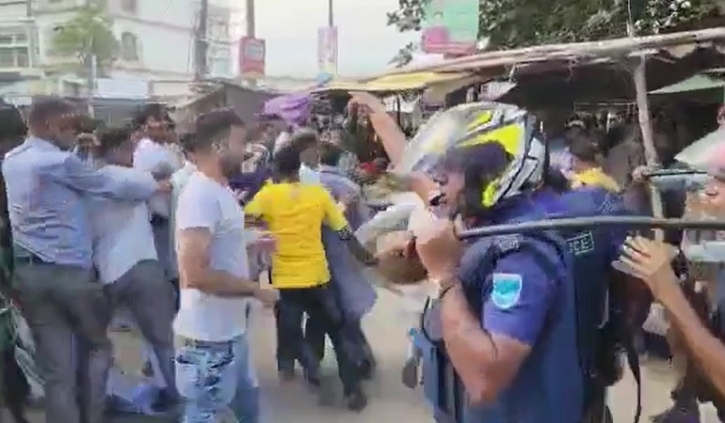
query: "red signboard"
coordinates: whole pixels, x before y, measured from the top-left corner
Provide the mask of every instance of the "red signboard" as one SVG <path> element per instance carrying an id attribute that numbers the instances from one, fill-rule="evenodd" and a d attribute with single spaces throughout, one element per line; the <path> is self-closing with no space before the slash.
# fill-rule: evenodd
<path id="1" fill-rule="evenodd" d="M 239 54 L 239 70 L 242 77 L 262 77 L 265 73 L 265 59 L 266 51 L 265 40 L 251 37 L 242 37 L 240 41 Z"/>

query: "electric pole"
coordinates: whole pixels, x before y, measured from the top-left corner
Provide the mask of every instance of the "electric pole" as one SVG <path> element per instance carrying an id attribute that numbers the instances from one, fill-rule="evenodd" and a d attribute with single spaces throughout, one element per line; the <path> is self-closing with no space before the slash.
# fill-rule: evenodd
<path id="1" fill-rule="evenodd" d="M 252 39 L 256 38 L 255 6 L 255 0 L 246 0 L 245 7 L 246 11 L 245 15 L 246 27 L 246 36 Z M 257 83 L 256 78 L 249 78 L 248 83 L 250 87 L 256 87 Z"/>
<path id="2" fill-rule="evenodd" d="M 334 0 L 328 0 L 328 27 L 332 28 L 333 26 L 334 28 L 334 10 L 333 6 Z"/>
<path id="3" fill-rule="evenodd" d="M 207 75 L 208 71 L 208 66 L 207 62 L 208 56 L 208 16 L 209 0 L 201 0 L 197 26 L 195 36 L 194 82 L 202 82 Z"/>
<path id="4" fill-rule="evenodd" d="M 96 93 L 96 89 L 98 74 L 98 66 L 96 52 L 96 43 L 95 39 L 92 35 L 88 41 L 88 42 L 85 60 L 87 68 L 87 110 L 90 117 L 95 117 L 94 100 Z M 86 0 L 85 7 L 89 9 L 92 5 L 91 0 Z"/>
<path id="5" fill-rule="evenodd" d="M 26 9 L 25 14 L 27 19 L 26 30 L 28 32 L 27 36 L 29 41 L 29 49 L 28 54 L 30 67 L 33 68 L 36 66 L 37 62 L 35 51 L 35 47 L 37 44 L 36 37 L 37 31 L 37 26 L 35 20 L 33 19 L 34 15 L 33 6 L 33 0 L 26 0 Z"/>

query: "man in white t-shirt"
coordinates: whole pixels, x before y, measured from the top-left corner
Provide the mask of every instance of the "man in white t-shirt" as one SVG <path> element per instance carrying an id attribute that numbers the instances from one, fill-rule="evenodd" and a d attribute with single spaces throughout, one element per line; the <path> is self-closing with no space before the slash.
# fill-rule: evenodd
<path id="1" fill-rule="evenodd" d="M 183 422 L 214 422 L 224 408 L 230 406 L 239 422 L 257 423 L 259 417 L 257 384 L 250 363 L 249 345 L 247 341 L 247 324 L 251 298 L 257 298 L 270 307 L 277 301 L 277 292 L 262 287 L 250 279 L 245 237 L 244 213 L 228 184 L 228 178 L 240 168 L 245 152 L 245 129 L 239 117 L 232 110 L 217 110 L 201 116 L 197 119 L 194 146 L 197 170 L 188 180 L 179 198 L 176 213 L 176 242 L 180 279 L 180 308 L 174 323 L 174 330 L 179 339 L 176 358 L 177 388 L 187 401 Z"/>
<path id="2" fill-rule="evenodd" d="M 174 402 L 177 398 L 174 379 L 174 357 L 172 324 L 175 312 L 172 286 L 165 279 L 163 268 L 159 262 L 146 203 L 98 198 L 89 198 L 93 238 L 93 255 L 94 263 L 113 311 L 123 306 L 130 311 L 143 336 L 150 346 L 157 359 L 163 400 Z M 96 163 L 102 173 L 122 179 L 140 171 L 132 168 L 134 146 L 130 138 L 130 128 L 110 128 L 100 132 Z"/>

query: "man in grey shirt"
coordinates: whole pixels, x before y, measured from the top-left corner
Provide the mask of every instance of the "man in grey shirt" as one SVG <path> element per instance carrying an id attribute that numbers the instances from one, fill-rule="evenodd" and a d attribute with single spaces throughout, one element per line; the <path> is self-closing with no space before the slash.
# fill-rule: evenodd
<path id="1" fill-rule="evenodd" d="M 76 140 L 77 130 L 77 115 L 74 106 L 59 98 L 48 98 L 34 104 L 28 118 L 29 136 L 23 144 L 8 152 L 2 164 L 2 172 L 6 182 L 9 213 L 14 247 L 15 281 L 25 316 L 35 339 L 38 360 L 45 383 L 46 397 L 45 401 L 46 421 L 72 423 L 83 421 L 90 423 L 102 423 L 105 403 L 106 379 L 111 357 L 111 345 L 106 333 L 108 309 L 101 285 L 94 282 L 92 258 L 92 241 L 84 196 L 100 196 L 128 200 L 145 200 L 159 190 L 168 189 L 168 183 L 157 183 L 151 174 L 139 172 L 136 176 L 119 179 L 102 174 L 70 152 Z M 79 373 L 83 375 L 80 394 L 76 382 Z M 76 368 L 76 362 L 81 363 L 81 369 Z M 82 407 L 76 402 L 81 397 Z"/>

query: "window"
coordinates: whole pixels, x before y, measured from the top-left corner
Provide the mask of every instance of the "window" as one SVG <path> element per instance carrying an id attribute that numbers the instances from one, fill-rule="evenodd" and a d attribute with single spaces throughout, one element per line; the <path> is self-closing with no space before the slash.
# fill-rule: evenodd
<path id="1" fill-rule="evenodd" d="M 0 68 L 25 68 L 29 67 L 29 56 L 27 47 L 0 47 Z"/>
<path id="2" fill-rule="evenodd" d="M 0 34 L 0 46 L 5 45 L 15 45 L 20 44 L 24 45 L 27 44 L 27 35 L 23 32 L 16 33 L 8 34 L 10 33 Z"/>
<path id="3" fill-rule="evenodd" d="M 135 0 L 121 0 L 121 9 L 124 13 L 135 14 L 137 13 L 137 1 Z"/>
<path id="4" fill-rule="evenodd" d="M 30 55 L 28 37 L 24 31 L 9 33 L 4 33 L 0 34 L 0 67 L 5 68 L 28 68 L 30 65 Z"/>
<path id="5" fill-rule="evenodd" d="M 210 74 L 217 76 L 227 76 L 231 74 L 231 51 L 229 47 L 225 46 L 220 46 L 211 46 L 209 50 L 208 60 L 210 65 Z"/>
<path id="6" fill-rule="evenodd" d="M 133 34 L 128 32 L 124 32 L 121 36 L 121 59 L 128 61 L 135 61 L 139 60 L 139 45 L 138 38 Z"/>

